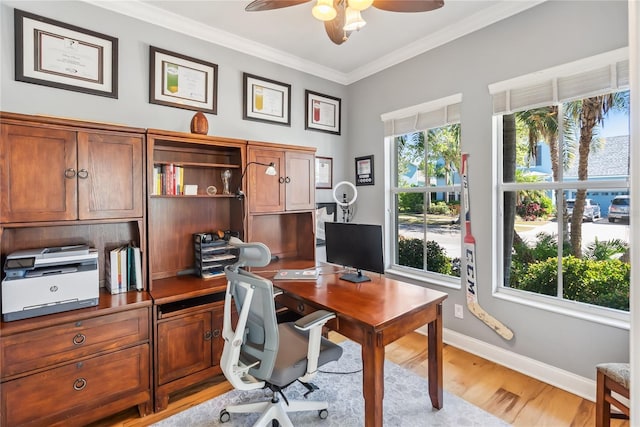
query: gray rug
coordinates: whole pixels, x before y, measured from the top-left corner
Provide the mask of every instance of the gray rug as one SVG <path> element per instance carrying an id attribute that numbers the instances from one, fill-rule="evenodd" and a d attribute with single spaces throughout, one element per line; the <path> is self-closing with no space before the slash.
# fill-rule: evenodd
<path id="1" fill-rule="evenodd" d="M 507 423 L 451 394 L 444 392 L 444 407 L 440 410 L 433 410 L 428 395 L 428 381 L 393 363 L 385 361 L 384 425 L 396 427 L 431 426 L 507 426 Z M 291 413 L 290 417 L 294 426 L 343 427 L 359 427 L 363 425 L 362 371 L 347 375 L 324 373 L 319 373 L 312 382 L 321 389 L 308 396 L 313 400 L 327 400 L 329 404 L 329 418 L 320 420 L 316 411 Z M 204 427 L 209 426 L 244 427 L 252 425 L 257 420 L 258 414 L 231 414 L 231 422 L 222 424 L 218 421 L 219 413 L 227 404 L 268 399 L 270 392 L 263 390 L 244 392 L 234 390 L 168 418 L 154 425 L 159 427 L 174 426 Z M 343 355 L 339 361 L 325 365 L 321 370 L 336 372 L 353 372 L 361 369 L 360 345 L 346 340 L 342 345 L 344 349 Z M 297 383 L 293 383 L 286 391 L 287 398 L 302 399 L 306 389 Z"/>

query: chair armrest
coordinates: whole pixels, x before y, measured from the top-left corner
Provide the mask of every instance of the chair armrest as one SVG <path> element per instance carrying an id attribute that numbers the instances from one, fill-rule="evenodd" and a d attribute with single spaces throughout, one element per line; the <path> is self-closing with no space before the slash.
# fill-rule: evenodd
<path id="1" fill-rule="evenodd" d="M 322 326 L 329 320 L 336 317 L 334 313 L 324 310 L 318 310 L 303 317 L 299 319 L 295 322 L 295 327 L 300 330 L 306 331 L 318 326 Z"/>

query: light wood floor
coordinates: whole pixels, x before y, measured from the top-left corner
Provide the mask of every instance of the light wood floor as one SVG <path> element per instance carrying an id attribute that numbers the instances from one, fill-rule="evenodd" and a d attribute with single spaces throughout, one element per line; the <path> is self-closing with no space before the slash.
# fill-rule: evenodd
<path id="1" fill-rule="evenodd" d="M 525 427 L 534 426 L 595 426 L 595 403 L 448 345 L 444 345 L 443 364 L 444 387 L 449 393 L 454 394 L 513 425 Z M 117 426 L 122 427 L 139 427 L 146 426 L 219 395 L 232 388 L 224 379 L 195 387 L 172 397 L 167 410 L 140 418 L 133 409 L 91 425 L 95 427 Z M 427 377 L 426 338 L 419 334 L 413 333 L 387 346 L 386 351 L 386 358 L 424 377 Z M 612 427 L 629 427 L 629 421 L 612 420 Z M 329 336 L 336 342 L 342 341 L 342 337 L 333 333 Z"/>

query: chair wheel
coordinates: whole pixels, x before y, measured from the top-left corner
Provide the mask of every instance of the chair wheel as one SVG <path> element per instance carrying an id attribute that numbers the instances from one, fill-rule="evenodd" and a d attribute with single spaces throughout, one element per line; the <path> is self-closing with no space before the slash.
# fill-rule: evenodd
<path id="1" fill-rule="evenodd" d="M 320 419 L 326 419 L 328 416 L 328 411 L 327 409 L 323 409 L 318 411 L 318 415 Z"/>
<path id="2" fill-rule="evenodd" d="M 230 421 L 230 414 L 226 411 L 228 410 L 224 409 L 220 411 L 219 419 L 221 423 L 225 423 Z"/>

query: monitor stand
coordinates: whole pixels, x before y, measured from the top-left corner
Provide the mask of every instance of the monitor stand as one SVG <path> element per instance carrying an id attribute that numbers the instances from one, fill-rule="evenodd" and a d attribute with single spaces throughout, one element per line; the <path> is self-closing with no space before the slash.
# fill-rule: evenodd
<path id="1" fill-rule="evenodd" d="M 340 279 L 351 282 L 356 283 L 371 281 L 371 280 L 368 276 L 364 275 L 363 275 L 361 270 L 357 270 L 357 272 L 356 273 L 352 273 L 341 275 Z"/>

